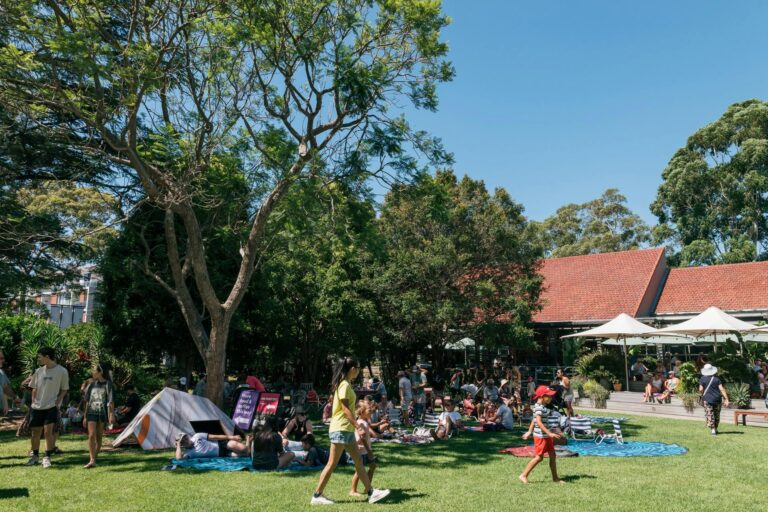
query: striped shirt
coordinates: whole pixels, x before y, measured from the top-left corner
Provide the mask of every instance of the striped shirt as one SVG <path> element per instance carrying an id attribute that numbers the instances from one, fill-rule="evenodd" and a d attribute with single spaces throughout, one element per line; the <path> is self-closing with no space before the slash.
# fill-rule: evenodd
<path id="1" fill-rule="evenodd" d="M 534 429 L 533 433 L 535 438 L 548 438 L 549 436 L 542 431 L 536 418 L 540 418 L 542 423 L 547 424 L 547 420 L 551 413 L 551 410 L 542 404 L 536 403 L 533 410 L 534 414 Z"/>

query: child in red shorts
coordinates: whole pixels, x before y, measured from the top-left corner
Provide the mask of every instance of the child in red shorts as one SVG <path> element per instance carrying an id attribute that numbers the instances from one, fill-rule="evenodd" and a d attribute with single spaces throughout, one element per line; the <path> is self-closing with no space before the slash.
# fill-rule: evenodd
<path id="1" fill-rule="evenodd" d="M 557 474 L 556 459 L 556 455 L 554 447 L 554 439 L 559 439 L 561 435 L 550 431 L 547 427 L 547 421 L 550 411 L 546 406 L 557 392 L 541 384 L 535 391 L 534 398 L 536 402 L 534 409 L 534 418 L 528 431 L 522 435 L 523 439 L 528 439 L 533 431 L 534 439 L 534 446 L 535 454 L 519 478 L 524 484 L 528 484 L 528 477 L 531 472 L 543 459 L 545 454 L 549 454 L 549 462 L 553 480 L 555 482 L 561 482 Z"/>

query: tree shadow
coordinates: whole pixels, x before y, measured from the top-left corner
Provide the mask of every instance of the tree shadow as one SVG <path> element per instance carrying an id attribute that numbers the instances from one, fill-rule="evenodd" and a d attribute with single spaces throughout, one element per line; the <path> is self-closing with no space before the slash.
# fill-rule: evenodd
<path id="1" fill-rule="evenodd" d="M 25 497 L 28 498 L 29 496 L 29 492 L 27 488 L 9 488 L 7 489 L 0 489 L 0 499 L 8 499 Z"/>
<path id="2" fill-rule="evenodd" d="M 568 475 L 561 477 L 561 480 L 569 483 L 578 481 L 582 479 L 594 479 L 598 478 L 593 475 L 581 474 L 583 475 Z"/>

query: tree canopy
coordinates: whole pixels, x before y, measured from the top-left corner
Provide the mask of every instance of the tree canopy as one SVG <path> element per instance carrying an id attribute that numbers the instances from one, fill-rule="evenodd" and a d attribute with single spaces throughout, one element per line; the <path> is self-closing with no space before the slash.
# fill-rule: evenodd
<path id="1" fill-rule="evenodd" d="M 546 254 L 552 257 L 561 257 L 627 250 L 639 248 L 650 241 L 650 230 L 638 215 L 632 212 L 626 205 L 626 198 L 616 189 L 607 189 L 600 198 L 581 204 L 569 204 L 559 208 L 555 214 L 535 226 L 539 232 Z"/>
<path id="2" fill-rule="evenodd" d="M 651 207 L 660 222 L 654 233 L 657 241 L 668 243 L 680 251 L 676 258 L 683 265 L 693 265 L 753 261 L 763 256 L 768 238 L 768 103 L 754 99 L 731 105 L 719 119 L 695 132 L 674 155 L 663 172 L 663 182 Z"/>

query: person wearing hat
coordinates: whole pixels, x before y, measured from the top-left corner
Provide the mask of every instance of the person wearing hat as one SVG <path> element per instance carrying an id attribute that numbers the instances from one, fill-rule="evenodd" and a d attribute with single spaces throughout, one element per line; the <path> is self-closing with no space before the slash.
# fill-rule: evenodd
<path id="1" fill-rule="evenodd" d="M 536 402 L 534 409 L 534 417 L 529 429 L 522 437 L 527 440 L 530 436 L 532 431 L 534 438 L 534 456 L 528 464 L 523 473 L 518 477 L 522 483 L 528 484 L 528 477 L 532 471 L 543 459 L 546 453 L 549 457 L 549 463 L 552 476 L 554 482 L 561 482 L 557 472 L 556 459 L 556 455 L 554 447 L 554 439 L 561 439 L 561 435 L 550 431 L 547 426 L 547 420 L 551 412 L 547 406 L 557 392 L 544 385 L 540 385 L 536 389 L 533 397 Z"/>
<path id="2" fill-rule="evenodd" d="M 721 381 L 717 376 L 718 368 L 707 362 L 703 367 L 701 371 L 702 376 L 699 382 L 699 389 L 705 411 L 705 421 L 707 426 L 710 430 L 712 435 L 717 435 L 717 430 L 719 425 L 721 409 L 723 404 L 728 407 L 729 403 L 729 399 L 726 391 Z"/>
<path id="3" fill-rule="evenodd" d="M 284 447 L 289 450 L 294 451 L 302 449 L 301 444 L 301 439 L 307 434 L 313 434 L 312 423 L 309 419 L 303 406 L 299 405 L 293 409 L 293 416 L 287 423 L 281 433 Z"/>

